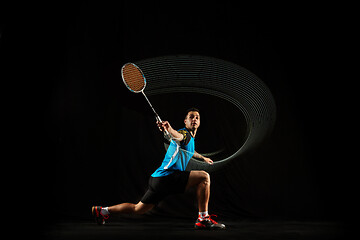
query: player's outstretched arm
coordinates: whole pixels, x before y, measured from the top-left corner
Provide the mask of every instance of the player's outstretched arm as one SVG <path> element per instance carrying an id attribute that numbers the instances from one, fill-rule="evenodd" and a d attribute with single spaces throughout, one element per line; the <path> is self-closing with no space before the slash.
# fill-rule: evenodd
<path id="1" fill-rule="evenodd" d="M 163 131 L 164 129 L 171 135 L 174 140 L 179 141 L 179 142 L 183 140 L 184 136 L 180 133 L 173 129 L 168 121 L 164 121 L 160 122 L 157 122 L 157 124 L 159 128 L 160 131 Z"/>

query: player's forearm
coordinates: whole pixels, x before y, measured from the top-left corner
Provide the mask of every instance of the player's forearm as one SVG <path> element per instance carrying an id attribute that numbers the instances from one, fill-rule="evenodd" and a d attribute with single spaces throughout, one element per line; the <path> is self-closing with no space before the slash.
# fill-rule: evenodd
<path id="1" fill-rule="evenodd" d="M 203 160 L 204 160 L 204 157 L 200 154 L 195 151 L 193 156 L 196 158 Z"/>
<path id="2" fill-rule="evenodd" d="M 212 160 L 209 158 L 203 156 L 195 151 L 193 156 L 196 158 L 200 159 L 205 162 L 209 164 L 213 164 L 213 160 Z"/>
<path id="3" fill-rule="evenodd" d="M 163 121 L 161 122 L 157 122 L 157 124 L 159 128 L 160 131 L 164 131 L 164 130 L 168 132 L 171 136 L 170 137 L 177 141 L 182 141 L 183 139 L 183 135 L 178 132 L 172 128 L 169 122 L 167 121 Z"/>
<path id="4" fill-rule="evenodd" d="M 183 135 L 179 133 L 179 132 L 175 130 L 171 127 L 171 128 L 168 129 L 168 132 L 171 134 L 172 138 L 173 138 L 177 141 L 182 141 L 183 139 Z"/>

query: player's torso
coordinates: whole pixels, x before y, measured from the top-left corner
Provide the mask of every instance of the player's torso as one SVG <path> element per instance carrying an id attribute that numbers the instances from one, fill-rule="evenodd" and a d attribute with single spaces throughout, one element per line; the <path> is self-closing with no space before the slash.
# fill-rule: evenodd
<path id="1" fill-rule="evenodd" d="M 179 143 L 178 143 L 173 140 L 171 140 L 163 161 L 160 167 L 156 170 L 152 176 L 163 176 L 170 174 L 174 171 L 185 171 L 187 165 L 189 161 L 192 157 L 194 153 L 195 149 L 195 140 L 188 131 L 184 128 L 177 131 L 187 136 Z M 185 132 L 183 132 L 186 131 L 186 135 Z"/>

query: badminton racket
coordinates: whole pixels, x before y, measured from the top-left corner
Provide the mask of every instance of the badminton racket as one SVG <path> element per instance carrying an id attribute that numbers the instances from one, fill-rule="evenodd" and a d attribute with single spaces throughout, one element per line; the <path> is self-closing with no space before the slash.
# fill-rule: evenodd
<path id="1" fill-rule="evenodd" d="M 146 86 L 146 80 L 145 76 L 139 67 L 133 63 L 127 63 L 122 66 L 121 72 L 122 78 L 125 85 L 130 91 L 135 93 L 139 93 L 141 92 L 147 101 L 155 115 L 156 120 L 161 123 L 162 123 L 162 121 L 152 105 L 144 92 L 144 90 Z M 166 129 L 163 130 L 165 130 L 164 135 L 165 133 L 166 137 L 170 138 L 170 135 Z"/>

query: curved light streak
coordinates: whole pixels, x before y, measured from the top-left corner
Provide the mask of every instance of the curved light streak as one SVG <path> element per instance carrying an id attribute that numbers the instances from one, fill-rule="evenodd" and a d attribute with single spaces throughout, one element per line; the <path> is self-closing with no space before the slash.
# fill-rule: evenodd
<path id="1" fill-rule="evenodd" d="M 271 133 L 276 119 L 276 107 L 275 102 L 271 93 L 267 86 L 254 74 L 244 68 L 233 63 L 211 57 L 187 55 L 179 55 L 175 56 L 166 56 L 142 60 L 135 63 L 142 69 L 147 79 L 148 83 L 146 90 L 147 96 L 178 92 L 189 93 L 199 93 L 206 94 L 221 98 L 235 105 L 244 116 L 247 124 L 247 134 L 245 142 L 239 147 L 237 151 L 230 156 L 215 162 L 211 165 L 192 159 L 189 163 L 188 170 L 195 170 L 201 169 L 209 172 L 214 171 L 220 168 L 226 163 L 243 155 L 256 148 L 262 141 L 267 136 Z"/>

